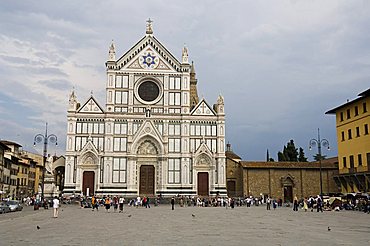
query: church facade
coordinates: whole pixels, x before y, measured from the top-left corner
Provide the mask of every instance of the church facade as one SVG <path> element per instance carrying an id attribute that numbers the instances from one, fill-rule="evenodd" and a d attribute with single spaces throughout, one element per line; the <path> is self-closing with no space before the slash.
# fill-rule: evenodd
<path id="1" fill-rule="evenodd" d="M 198 98 L 197 83 L 194 64 L 189 64 L 188 49 L 184 46 L 180 62 L 154 35 L 152 23 L 149 19 L 146 26 L 146 35 L 117 60 L 114 43 L 111 44 L 106 65 L 106 101 L 103 108 L 92 94 L 84 103 L 79 103 L 74 90 L 69 97 L 65 175 L 64 194 L 103 195 L 114 195 L 135 196 L 140 195 L 153 196 L 194 195 L 205 196 L 226 195 L 225 119 L 224 100 L 221 94 L 214 105 L 210 106 L 204 98 Z"/>

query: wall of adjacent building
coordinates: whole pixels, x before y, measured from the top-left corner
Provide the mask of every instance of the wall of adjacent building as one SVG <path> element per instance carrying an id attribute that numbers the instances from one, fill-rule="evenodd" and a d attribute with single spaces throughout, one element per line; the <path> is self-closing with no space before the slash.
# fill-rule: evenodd
<path id="1" fill-rule="evenodd" d="M 279 169 L 267 168 L 243 168 L 243 184 L 244 196 L 260 196 L 260 194 L 267 195 L 277 199 L 284 197 L 284 189 L 283 181 L 285 177 L 292 177 L 293 185 L 292 184 L 293 192 L 293 197 L 296 196 L 299 198 L 309 197 L 311 195 L 316 195 L 320 193 L 320 174 L 318 169 L 299 169 L 283 168 Z M 333 176 L 336 171 L 332 169 L 327 170 L 322 170 L 323 189 L 323 193 L 338 193 L 338 188 L 334 181 Z"/>
<path id="2" fill-rule="evenodd" d="M 234 196 L 238 196 L 239 197 L 243 196 L 243 170 L 239 162 L 228 158 L 227 157 L 226 164 L 227 181 L 234 181 L 235 183 L 235 192 Z M 230 189 L 228 187 L 228 195 L 230 196 L 234 195 L 230 193 Z"/>

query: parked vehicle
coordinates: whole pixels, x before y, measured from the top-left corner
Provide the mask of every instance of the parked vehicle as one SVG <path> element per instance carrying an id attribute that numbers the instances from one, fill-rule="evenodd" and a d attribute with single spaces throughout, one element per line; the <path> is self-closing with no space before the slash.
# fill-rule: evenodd
<path id="1" fill-rule="evenodd" d="M 6 213 L 10 212 L 10 208 L 6 203 L 2 202 L 0 204 L 0 214 Z"/>
<path id="2" fill-rule="evenodd" d="M 9 207 L 11 212 L 17 211 L 21 211 L 23 208 L 22 204 L 18 201 L 14 200 L 11 200 L 6 203 Z"/>

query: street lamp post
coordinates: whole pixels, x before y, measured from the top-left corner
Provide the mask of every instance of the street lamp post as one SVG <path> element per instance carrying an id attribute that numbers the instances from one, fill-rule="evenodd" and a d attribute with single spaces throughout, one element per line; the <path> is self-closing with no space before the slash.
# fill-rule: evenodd
<path id="1" fill-rule="evenodd" d="M 329 143 L 329 141 L 325 139 L 320 139 L 320 130 L 318 127 L 318 138 L 316 139 L 311 139 L 309 142 L 309 149 L 311 150 L 313 145 L 314 146 L 317 145 L 318 149 L 319 166 L 320 170 L 320 195 L 321 197 L 323 193 L 322 184 L 322 161 L 321 163 L 322 157 L 321 146 L 327 147 L 328 150 L 330 150 Z"/>
<path id="2" fill-rule="evenodd" d="M 47 150 L 48 142 L 55 143 L 57 147 L 57 136 L 53 134 L 48 135 L 47 129 L 48 123 L 46 123 L 46 127 L 45 134 L 46 135 L 38 134 L 34 137 L 34 145 L 35 147 L 36 143 L 40 143 L 43 142 L 43 162 L 42 179 L 41 192 L 42 190 L 41 196 L 43 202 L 44 196 L 44 185 L 45 171 L 45 167 L 47 155 Z"/>

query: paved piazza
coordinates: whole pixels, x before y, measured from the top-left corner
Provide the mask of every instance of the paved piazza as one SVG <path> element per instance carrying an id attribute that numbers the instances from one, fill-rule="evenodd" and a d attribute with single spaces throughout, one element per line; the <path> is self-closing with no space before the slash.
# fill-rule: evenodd
<path id="1" fill-rule="evenodd" d="M 176 206 L 173 212 L 168 204 L 148 209 L 142 208 L 125 207 L 125 213 L 106 212 L 103 208 L 98 212 L 80 208 L 76 205 L 62 205 L 58 219 L 52 218 L 52 210 L 45 210 L 33 211 L 31 207 L 27 207 L 21 212 L 0 215 L 0 245 L 326 245 L 370 245 L 370 215 L 359 212 L 348 211 L 319 213 L 315 212 L 294 212 L 289 208 L 283 208 L 267 211 L 264 206 L 254 207 L 236 207 L 235 209 L 215 208 L 183 207 Z M 332 231 L 327 231 L 328 225 Z M 36 229 L 38 224 L 40 230 Z"/>

